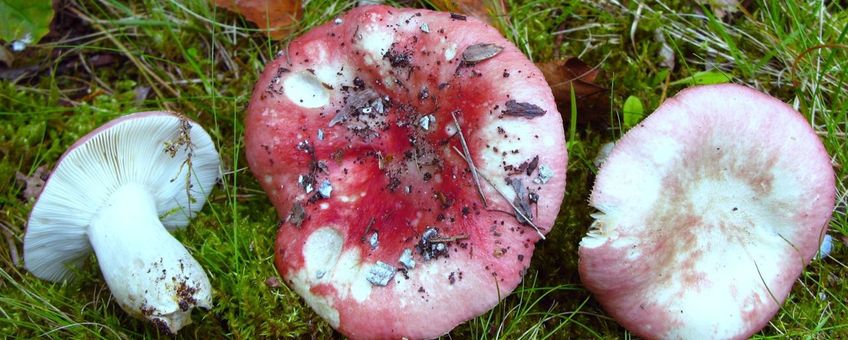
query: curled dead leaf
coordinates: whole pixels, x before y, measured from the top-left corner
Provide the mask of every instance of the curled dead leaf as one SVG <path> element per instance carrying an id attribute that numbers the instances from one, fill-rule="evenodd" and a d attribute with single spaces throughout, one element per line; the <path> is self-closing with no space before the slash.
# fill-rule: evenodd
<path id="1" fill-rule="evenodd" d="M 273 39 L 278 40 L 283 38 L 290 32 L 286 29 L 301 18 L 302 11 L 301 0 L 214 0 L 215 5 L 229 10 L 243 16 L 249 21 L 255 24 L 262 30 L 267 30 L 268 35 Z"/>
<path id="2" fill-rule="evenodd" d="M 32 199 L 37 199 L 43 189 L 45 183 L 50 173 L 45 166 L 41 166 L 34 171 L 32 175 L 28 176 L 20 172 L 16 172 L 16 180 L 22 183 L 25 187 L 22 194 L 24 199 L 28 201 Z"/>
<path id="3" fill-rule="evenodd" d="M 277 277 L 268 277 L 265 281 L 265 285 L 270 288 L 278 288 L 282 286 L 282 285 Z"/>
<path id="4" fill-rule="evenodd" d="M 610 106 L 608 89 L 593 83 L 600 71 L 577 58 L 572 57 L 567 59 L 545 62 L 536 64 L 542 72 L 552 90 L 559 110 L 563 116 L 564 120 L 570 119 L 571 105 L 571 88 L 574 87 L 575 97 L 577 101 L 578 123 L 583 124 L 594 123 L 609 124 L 609 118 Z"/>

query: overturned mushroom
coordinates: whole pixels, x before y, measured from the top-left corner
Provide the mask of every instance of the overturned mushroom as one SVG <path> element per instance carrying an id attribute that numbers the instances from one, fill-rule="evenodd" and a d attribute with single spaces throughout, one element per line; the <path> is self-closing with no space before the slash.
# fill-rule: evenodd
<path id="1" fill-rule="evenodd" d="M 567 158 L 561 121 L 548 86 L 537 68 L 494 29 L 476 19 L 425 10 L 367 6 L 352 10 L 336 21 L 319 27 L 296 39 L 265 70 L 255 88 L 246 119 L 245 143 L 248 163 L 283 219 L 276 241 L 276 265 L 285 282 L 335 328 L 351 338 L 432 338 L 446 333 L 455 326 L 490 309 L 516 287 L 529 263 L 535 244 L 552 227 L 563 196 Z"/>
<path id="2" fill-rule="evenodd" d="M 777 311 L 804 267 L 816 253 L 820 237 L 826 229 L 835 200 L 834 173 L 826 151 L 807 121 L 794 109 L 774 98 L 747 87 L 727 84 L 691 88 L 666 101 L 651 115 L 617 142 L 598 174 L 590 202 L 599 211 L 588 234 L 580 243 L 579 271 L 583 282 L 609 314 L 630 331 L 644 338 L 746 338 L 761 329 Z"/>
<path id="3" fill-rule="evenodd" d="M 174 333 L 191 321 L 190 312 L 195 306 L 211 308 L 211 284 L 201 266 L 168 231 L 184 227 L 202 206 L 219 176 L 219 157 L 210 137 L 201 127 L 185 118 L 164 112 L 146 112 L 121 117 L 102 126 L 77 141 L 59 160 L 32 211 L 24 240 L 24 257 L 26 268 L 34 275 L 45 280 L 58 281 L 71 277 L 73 269 L 81 265 L 93 248 L 104 278 L 118 304 L 130 315 L 150 320 L 165 332 Z"/>

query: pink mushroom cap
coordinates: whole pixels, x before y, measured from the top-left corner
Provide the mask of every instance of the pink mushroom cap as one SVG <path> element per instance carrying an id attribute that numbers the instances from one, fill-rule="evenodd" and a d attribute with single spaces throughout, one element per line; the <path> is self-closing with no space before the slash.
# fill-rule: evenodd
<path id="1" fill-rule="evenodd" d="M 491 27 L 475 18 L 418 9 L 401 9 L 384 6 L 359 7 L 293 40 L 260 76 L 248 109 L 245 136 L 248 163 L 282 218 L 276 242 L 276 265 L 285 282 L 332 326 L 351 338 L 432 338 L 446 333 L 457 325 L 490 309 L 517 286 L 530 262 L 535 243 L 552 228 L 564 193 L 567 160 L 562 123 L 550 90 L 539 70 L 512 44 Z M 516 215 L 517 207 L 539 231 Z M 477 180 L 465 157 L 470 156 Z"/>
<path id="2" fill-rule="evenodd" d="M 764 93 L 740 85 L 725 84 L 690 88 L 667 100 L 653 113 L 618 142 L 598 174 L 590 202 L 599 211 L 588 234 L 580 243 L 579 271 L 583 282 L 607 312 L 626 328 L 643 338 L 746 338 L 763 328 L 778 310 L 805 266 L 812 259 L 826 230 L 835 202 L 835 177 L 828 154 L 808 122 L 792 107 Z"/>

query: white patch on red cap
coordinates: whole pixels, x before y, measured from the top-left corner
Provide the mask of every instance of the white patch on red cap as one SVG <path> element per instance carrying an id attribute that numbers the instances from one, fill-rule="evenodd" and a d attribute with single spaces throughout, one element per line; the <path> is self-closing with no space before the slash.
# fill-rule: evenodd
<path id="1" fill-rule="evenodd" d="M 306 269 L 302 269 L 289 277 L 290 286 L 297 294 L 301 296 L 304 300 L 316 313 L 327 321 L 334 328 L 339 327 L 340 322 L 339 313 L 333 306 L 332 297 L 320 294 L 313 294 L 310 288 L 313 282 L 308 278 Z"/>
<path id="2" fill-rule="evenodd" d="M 369 266 L 361 261 L 358 249 L 349 249 L 342 252 L 343 236 L 335 227 L 324 227 L 316 230 L 308 237 L 303 247 L 304 269 L 294 274 L 291 278 L 310 286 L 329 285 L 338 293 L 340 299 L 344 299 L 349 296 L 358 301 L 364 301 L 371 293 L 371 286 L 367 281 L 366 277 Z M 325 310 L 332 309 L 332 304 L 331 300 L 314 297 L 315 303 L 326 305 Z"/>
<path id="3" fill-rule="evenodd" d="M 444 57 L 446 61 L 450 61 L 454 59 L 454 58 L 457 54 L 457 49 L 458 47 L 456 43 L 452 43 L 448 44 L 444 51 Z"/>
<path id="4" fill-rule="evenodd" d="M 343 244 L 343 237 L 336 228 L 329 227 L 325 227 L 316 230 L 308 237 L 303 248 L 303 257 L 304 255 L 306 274 L 315 282 L 325 282 L 333 275 L 326 275 L 333 271 L 340 258 Z"/>
<path id="5" fill-rule="evenodd" d="M 366 64 L 370 65 L 383 62 L 383 57 L 390 49 L 394 40 L 394 36 L 390 30 L 384 30 L 379 28 L 379 24 L 375 23 L 364 27 L 363 31 L 360 33 L 362 38 L 359 42 L 359 45 L 367 54 L 364 59 Z"/>
<path id="6" fill-rule="evenodd" d="M 296 105 L 306 108 L 316 108 L 321 107 L 329 103 L 330 96 L 328 92 L 324 87 L 319 79 L 312 73 L 302 71 L 288 75 L 283 81 L 284 90 L 289 99 Z"/>

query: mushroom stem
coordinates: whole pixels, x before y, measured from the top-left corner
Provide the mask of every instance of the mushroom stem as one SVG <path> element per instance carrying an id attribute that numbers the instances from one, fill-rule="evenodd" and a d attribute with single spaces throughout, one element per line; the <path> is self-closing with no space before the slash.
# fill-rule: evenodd
<path id="1" fill-rule="evenodd" d="M 159 219 L 153 193 L 143 186 L 136 184 L 125 184 L 114 192 L 105 206 L 100 209 L 88 229 L 88 236 L 97 258 L 104 277 L 115 299 L 126 312 L 135 317 L 149 319 L 162 330 L 173 334 L 191 322 L 190 313 L 195 306 L 211 308 L 211 287 L 208 277 L 200 265 L 181 244 L 165 228 Z"/>

